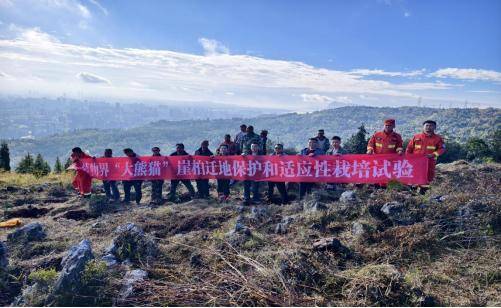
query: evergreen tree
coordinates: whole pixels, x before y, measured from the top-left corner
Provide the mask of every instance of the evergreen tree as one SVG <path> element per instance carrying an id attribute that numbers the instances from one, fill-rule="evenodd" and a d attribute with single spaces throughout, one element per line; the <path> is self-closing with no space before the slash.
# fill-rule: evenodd
<path id="1" fill-rule="evenodd" d="M 64 171 L 68 170 L 66 169 L 69 168 L 71 166 L 72 162 L 71 158 L 69 157 L 68 157 L 64 165 Z"/>
<path id="2" fill-rule="evenodd" d="M 363 124 L 358 128 L 358 132 L 347 139 L 347 140 L 344 144 L 344 148 L 349 152 L 347 153 L 356 154 L 365 154 L 367 150 L 367 146 L 368 140 L 366 136 L 368 133 L 365 128 L 364 124 Z"/>
<path id="3" fill-rule="evenodd" d="M 18 173 L 31 173 L 33 172 L 34 162 L 33 157 L 28 153 L 20 162 L 18 165 L 15 170 Z"/>
<path id="4" fill-rule="evenodd" d="M 489 143 L 492 156 L 495 162 L 501 162 L 501 129 L 497 129 L 491 137 L 490 144 Z"/>
<path id="5" fill-rule="evenodd" d="M 58 156 L 56 159 L 56 161 L 54 167 L 54 173 L 55 173 L 59 174 L 63 172 L 63 166 L 60 161 Z"/>
<path id="6" fill-rule="evenodd" d="M 488 157 L 491 153 L 489 147 L 483 139 L 475 137 L 469 139 L 466 144 L 466 157 L 468 160 L 481 159 Z"/>
<path id="7" fill-rule="evenodd" d="M 455 141 L 446 141 L 445 143 L 446 152 L 438 158 L 438 163 L 449 163 L 458 160 L 462 159 L 466 159 L 466 152 L 464 144 L 463 145 Z"/>
<path id="8" fill-rule="evenodd" d="M 8 145 L 5 141 L 1 143 L 0 150 L 0 169 L 2 169 L 5 171 L 9 171 L 11 170 L 10 165 L 10 155 Z"/>
<path id="9" fill-rule="evenodd" d="M 32 173 L 37 177 L 41 177 L 46 175 L 50 173 L 51 170 L 49 165 L 43 158 L 41 154 L 37 154 L 36 158 L 33 165 L 33 171 Z"/>

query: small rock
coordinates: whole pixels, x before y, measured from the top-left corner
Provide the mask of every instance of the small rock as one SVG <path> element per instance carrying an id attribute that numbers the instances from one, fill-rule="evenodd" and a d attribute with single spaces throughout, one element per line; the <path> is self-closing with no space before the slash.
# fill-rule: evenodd
<path id="1" fill-rule="evenodd" d="M 325 238 L 318 240 L 314 242 L 312 247 L 314 251 L 334 251 L 340 253 L 346 254 L 349 253 L 349 249 L 345 246 L 337 239 L 333 237 L 328 237 L 330 238 Z"/>
<path id="2" fill-rule="evenodd" d="M 55 283 L 52 295 L 56 300 L 57 305 L 64 303 L 59 302 L 57 298 L 65 298 L 68 296 L 72 296 L 79 291 L 81 284 L 81 276 L 88 261 L 94 258 L 91 247 L 90 241 L 84 238 L 78 245 L 71 247 L 69 251 L 62 261 L 62 269 Z"/>
<path id="3" fill-rule="evenodd" d="M 278 234 L 284 234 L 288 232 L 288 228 L 290 224 L 294 221 L 294 217 L 292 216 L 285 216 L 287 217 L 283 217 L 280 223 L 278 223 L 275 229 L 275 233 Z"/>
<path id="4" fill-rule="evenodd" d="M 352 203 L 357 201 L 357 199 L 355 191 L 350 190 L 342 193 L 339 200 L 343 203 Z"/>
<path id="5" fill-rule="evenodd" d="M 403 203 L 396 201 L 392 201 L 384 204 L 381 208 L 381 212 L 385 214 L 389 220 L 395 224 L 404 225 L 409 225 L 415 223 L 416 221 L 415 217 L 407 210 Z"/>
<path id="6" fill-rule="evenodd" d="M 265 208 L 259 207 L 252 207 L 251 210 L 250 218 L 256 221 L 260 221 L 265 219 L 269 216 L 268 212 Z"/>
<path id="7" fill-rule="evenodd" d="M 7 268 L 8 264 L 7 253 L 7 249 L 6 245 L 2 242 L 0 240 L 0 273 Z"/>
<path id="8" fill-rule="evenodd" d="M 352 235 L 357 236 L 361 236 L 366 233 L 366 227 L 361 223 L 356 221 L 354 222 L 353 222 L 351 230 Z"/>
<path id="9" fill-rule="evenodd" d="M 31 223 L 20 228 L 12 233 L 7 235 L 7 242 L 14 244 L 23 244 L 27 243 L 31 241 L 36 241 L 44 239 L 46 235 L 42 225 L 37 222 L 35 223 Z"/>
<path id="10" fill-rule="evenodd" d="M 18 191 L 18 188 L 13 186 L 7 186 L 6 189 L 6 191 L 11 193 L 14 192 Z"/>
<path id="11" fill-rule="evenodd" d="M 118 298 L 118 302 L 121 303 L 133 294 L 135 289 L 135 285 L 143 281 L 147 278 L 148 275 L 146 271 L 140 269 L 136 269 L 134 270 L 128 271 L 125 275 L 123 279 L 123 285 L 120 291 Z"/>
<path id="12" fill-rule="evenodd" d="M 198 253 L 193 253 L 190 257 L 190 266 L 195 268 L 198 267 L 202 266 L 202 256 Z"/>

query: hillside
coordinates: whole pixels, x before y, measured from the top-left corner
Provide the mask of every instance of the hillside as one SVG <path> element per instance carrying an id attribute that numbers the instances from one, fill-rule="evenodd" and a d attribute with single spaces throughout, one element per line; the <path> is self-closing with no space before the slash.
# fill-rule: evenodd
<path id="1" fill-rule="evenodd" d="M 53 181 L 37 185 L 0 176 L 0 212 L 4 218 L 21 218 L 24 228 L 0 228 L 0 239 L 6 246 L 0 245 L 0 305 L 67 305 L 222 306 L 284 306 L 426 306 L 433 305 L 456 306 L 501 306 L 501 204 L 499 200 L 501 169 L 499 164 L 477 165 L 460 161 L 437 166 L 437 178 L 424 196 L 404 187 L 392 185 L 386 190 L 348 185 L 335 192 L 321 189 L 303 202 L 293 201 L 287 205 L 263 204 L 250 207 L 240 207 L 241 189 L 233 190 L 230 202 L 221 204 L 214 200 L 197 200 L 148 207 L 150 188 L 147 182 L 143 204 L 139 206 L 107 204 L 98 185 L 93 189 L 96 194 L 90 201 L 77 199 L 67 188 L 67 180 L 60 184 Z M 7 247 L 8 267 L 3 256 Z M 293 188 L 290 192 L 292 200 L 297 193 Z"/>
<path id="2" fill-rule="evenodd" d="M 64 98 L 53 99 L 43 98 L 0 98 L 0 139 L 38 138 L 59 133 L 69 132 L 79 129 L 97 128 L 101 129 L 120 128 L 130 128 L 148 124 L 148 123 L 160 120 L 212 119 L 229 118 L 245 113 L 258 115 L 284 113 L 285 110 L 250 108 L 236 106 L 231 108 L 227 105 L 207 102 L 176 102 L 168 101 L 161 104 L 157 102 L 143 103 L 112 103 L 100 101 L 83 101 Z"/>
<path id="3" fill-rule="evenodd" d="M 251 119 L 236 118 L 219 120 L 160 121 L 130 129 L 112 129 L 104 130 L 90 129 L 55 135 L 35 140 L 14 140 L 9 142 L 14 164 L 26 153 L 40 153 L 53 164 L 56 156 L 67 157 L 72 147 L 79 146 L 97 156 L 102 155 L 104 148 L 111 148 L 121 155 L 120 149 L 130 147 L 140 154 L 149 155 L 152 146 L 160 146 L 164 155 L 172 152 L 176 143 L 183 142 L 190 153 L 196 149 L 202 140 L 207 139 L 211 142 L 212 147 L 223 139 L 224 134 L 231 133 L 233 137 L 238 131 L 241 123 L 253 124 L 257 133 L 262 129 L 269 130 L 269 140 L 284 143 L 286 147 L 300 148 L 306 146 L 307 138 L 314 136 L 319 128 L 324 128 L 328 137 L 336 134 L 345 139 L 355 132 L 363 122 L 370 133 L 382 128 L 382 119 L 391 117 L 397 119 L 397 131 L 407 138 L 420 131 L 422 122 L 428 118 L 438 121 L 438 133 L 463 141 L 472 136 L 486 136 L 501 127 L 501 109 L 439 109 L 412 107 L 384 108 L 358 106 L 354 107 L 344 107 L 303 114 L 292 113 L 283 115 L 263 116 Z"/>

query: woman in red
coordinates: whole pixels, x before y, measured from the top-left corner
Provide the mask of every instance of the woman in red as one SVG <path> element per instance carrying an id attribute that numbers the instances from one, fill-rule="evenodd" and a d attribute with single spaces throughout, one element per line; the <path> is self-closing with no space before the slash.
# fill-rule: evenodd
<path id="1" fill-rule="evenodd" d="M 71 158 L 73 162 L 74 166 L 76 170 L 76 175 L 72 183 L 74 188 L 79 192 L 80 196 L 85 197 L 90 197 L 91 193 L 91 189 L 92 179 L 89 174 L 80 169 L 81 165 L 81 159 L 86 158 L 93 158 L 82 151 L 80 147 L 76 147 L 72 149 Z"/>

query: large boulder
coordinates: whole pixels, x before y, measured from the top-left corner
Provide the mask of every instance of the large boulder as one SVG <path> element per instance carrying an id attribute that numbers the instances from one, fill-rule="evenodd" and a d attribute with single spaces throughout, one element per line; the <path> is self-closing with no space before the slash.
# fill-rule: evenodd
<path id="1" fill-rule="evenodd" d="M 7 235 L 7 239 L 8 243 L 13 244 L 25 244 L 32 241 L 38 241 L 44 239 L 46 236 L 46 234 L 43 227 L 41 223 L 35 222 L 37 223 L 31 223 L 22 227 L 15 231 Z"/>
<path id="2" fill-rule="evenodd" d="M 59 304 L 64 304 L 67 299 L 72 297 L 77 294 L 82 285 L 81 277 L 87 263 L 94 258 L 91 247 L 91 242 L 85 238 L 77 245 L 71 247 L 66 256 L 62 260 L 62 269 L 55 283 L 51 298 Z"/>
<path id="3" fill-rule="evenodd" d="M 106 262 L 110 264 L 114 262 L 111 257 L 114 257 L 119 263 L 127 260 L 133 263 L 149 263 L 155 258 L 158 253 L 158 246 L 152 237 L 144 232 L 140 227 L 132 223 L 129 223 L 119 226 L 115 231 L 116 236 L 113 240 L 112 244 L 107 248 L 105 258 L 107 258 Z"/>

